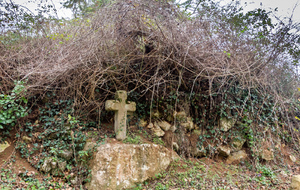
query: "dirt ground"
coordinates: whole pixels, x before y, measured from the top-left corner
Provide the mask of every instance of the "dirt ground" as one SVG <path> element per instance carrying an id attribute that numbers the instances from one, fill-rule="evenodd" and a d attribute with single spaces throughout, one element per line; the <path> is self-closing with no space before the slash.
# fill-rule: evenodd
<path id="1" fill-rule="evenodd" d="M 298 156 L 296 162 L 292 162 L 289 156 L 291 155 L 292 150 L 286 146 L 282 146 L 277 150 L 280 152 L 281 162 L 270 161 L 270 162 L 253 163 L 249 158 L 237 164 L 230 165 L 226 164 L 225 159 L 220 157 L 212 158 L 195 158 L 183 159 L 171 165 L 166 172 L 159 177 L 155 177 L 138 186 L 136 189 L 217 189 L 289 189 L 292 176 L 300 174 L 300 162 Z M 16 181 L 9 182 L 12 188 L 7 189 L 16 189 L 20 187 L 28 187 L 27 185 L 26 178 L 33 178 L 41 182 L 50 175 L 41 173 L 24 158 L 22 158 L 20 153 L 15 147 L 16 140 L 9 139 L 10 146 L 0 153 L 0 169 L 3 175 L 0 175 L 0 179 L 1 183 L 6 183 L 9 176 Z M 108 125 L 104 132 L 108 134 L 112 134 L 112 126 Z M 107 137 L 105 142 L 116 143 L 121 143 L 112 138 Z M 55 181 L 60 184 L 65 183 L 64 181 L 58 178 L 51 178 L 52 182 Z M 253 166 L 258 164 L 262 167 L 261 171 L 253 168 Z M 150 142 L 151 141 L 144 139 L 145 143 Z M 61 189 L 53 186 L 51 189 Z"/>

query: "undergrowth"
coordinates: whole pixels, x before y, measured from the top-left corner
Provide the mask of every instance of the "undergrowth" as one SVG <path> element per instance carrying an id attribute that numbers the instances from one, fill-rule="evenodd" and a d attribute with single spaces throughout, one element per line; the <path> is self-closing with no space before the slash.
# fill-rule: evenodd
<path id="1" fill-rule="evenodd" d="M 103 140 L 98 133 L 93 135 L 94 128 L 89 127 L 91 123 L 89 122 L 82 122 L 72 115 L 74 113 L 72 108 L 73 102 L 72 100 L 57 100 L 52 98 L 56 95 L 54 94 L 49 94 L 47 101 L 44 105 L 39 105 L 37 109 L 39 114 L 37 116 L 33 121 L 28 120 L 24 126 L 19 128 L 15 138 L 20 139 L 16 144 L 16 147 L 23 157 L 27 159 L 31 165 L 41 172 L 46 174 L 49 173 L 54 176 L 61 178 L 64 183 L 74 187 L 80 187 L 89 180 L 88 177 L 90 172 L 87 163 L 92 157 L 94 147 L 89 147 L 89 149 L 84 149 L 86 142 L 86 138 L 90 137 L 100 144 Z"/>
<path id="2" fill-rule="evenodd" d="M 275 170 L 269 166 L 258 166 L 255 171 L 251 171 L 245 166 L 241 165 L 237 166 L 233 165 L 227 165 L 222 163 L 216 163 L 206 164 L 204 160 L 176 160 L 170 165 L 169 169 L 165 172 L 158 174 L 151 179 L 145 182 L 130 190 L 140 190 L 144 189 L 153 190 L 166 190 L 175 188 L 184 189 L 212 189 L 216 190 L 235 189 L 278 189 L 286 187 L 286 181 L 282 179 L 279 175 L 275 174 Z"/>
<path id="3" fill-rule="evenodd" d="M 25 97 L 26 90 L 24 84 L 25 83 L 21 81 L 17 81 L 15 82 L 15 86 L 13 89 L 10 94 L 6 95 L 7 94 L 0 94 L 0 132 L 1 132 L 0 142 L 4 141 L 4 138 L 1 138 L 2 137 L 8 136 L 10 132 L 17 123 L 18 119 L 27 116 L 28 112 L 27 111 L 27 107 L 26 105 L 28 101 Z"/>

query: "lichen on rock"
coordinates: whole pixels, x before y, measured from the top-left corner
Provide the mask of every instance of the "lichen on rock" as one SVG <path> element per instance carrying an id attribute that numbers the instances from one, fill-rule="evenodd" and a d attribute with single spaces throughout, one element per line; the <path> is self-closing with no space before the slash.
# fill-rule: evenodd
<path id="1" fill-rule="evenodd" d="M 169 165 L 172 160 L 176 158 L 180 158 L 175 152 L 171 152 L 166 148 L 162 146 L 153 144 L 143 144 L 139 145 L 127 144 L 105 144 L 97 148 L 97 152 L 95 153 L 94 158 L 91 162 L 91 177 L 92 175 L 91 182 L 86 187 L 91 190 L 98 189 L 124 189 L 134 187 L 136 183 L 140 183 L 148 179 L 165 170 Z"/>

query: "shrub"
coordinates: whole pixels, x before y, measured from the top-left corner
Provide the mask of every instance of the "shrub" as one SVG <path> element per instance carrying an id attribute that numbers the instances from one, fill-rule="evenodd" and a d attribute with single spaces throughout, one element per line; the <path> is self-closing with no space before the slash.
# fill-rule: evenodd
<path id="1" fill-rule="evenodd" d="M 25 117 L 27 114 L 27 109 L 26 105 L 28 101 L 27 100 L 24 96 L 20 96 L 22 95 L 22 93 L 26 92 L 24 84 L 22 81 L 17 81 L 19 82 L 15 82 L 15 86 L 10 95 L 0 94 L 0 130 L 5 130 L 4 134 L 7 134 L 16 123 L 18 119 L 18 118 Z"/>

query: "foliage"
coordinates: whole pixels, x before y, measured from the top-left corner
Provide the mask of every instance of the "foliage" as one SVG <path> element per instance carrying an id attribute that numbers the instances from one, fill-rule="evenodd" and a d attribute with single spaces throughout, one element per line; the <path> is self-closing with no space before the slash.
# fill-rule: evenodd
<path id="1" fill-rule="evenodd" d="M 46 33 L 46 28 L 49 23 L 58 21 L 57 13 L 54 5 L 46 1 L 38 0 L 33 1 L 38 5 L 36 11 L 38 12 L 37 14 L 33 12 L 27 7 L 22 5 L 17 2 L 9 1 L 4 0 L 0 2 L 0 7 L 3 7 L 0 11 L 0 44 L 10 47 L 15 44 L 23 40 L 34 37 L 37 37 Z"/>
<path id="2" fill-rule="evenodd" d="M 223 30 L 223 27 L 229 26 L 231 29 L 228 34 L 228 41 L 234 41 L 234 35 L 242 40 L 256 40 L 256 51 L 259 55 L 263 52 L 269 51 L 271 56 L 268 61 L 270 63 L 275 60 L 281 54 L 288 54 L 293 60 L 289 63 L 297 65 L 300 57 L 299 40 L 299 32 L 298 27 L 299 23 L 294 23 L 292 20 L 293 13 L 291 17 L 284 20 L 279 19 L 276 14 L 277 8 L 273 11 L 267 11 L 261 8 L 258 8 L 247 12 L 243 11 L 244 7 L 240 5 L 239 1 L 230 3 L 222 6 L 219 1 L 209 0 L 188 0 L 181 3 L 185 10 L 189 10 L 198 16 L 214 20 L 213 26 L 217 30 Z M 228 25 L 219 25 L 219 22 L 226 22 Z M 272 19 L 270 15 L 275 15 Z M 274 18 L 277 20 L 274 23 Z"/>
<path id="3" fill-rule="evenodd" d="M 71 115 L 75 114 L 72 109 L 73 101 L 71 100 L 60 100 L 48 101 L 56 95 L 52 93 L 47 93 L 47 98 L 44 99 L 46 102 L 44 106 L 39 106 L 38 110 L 37 121 L 33 122 L 28 121 L 25 126 L 20 128 L 20 131 L 15 135 L 18 137 L 27 136 L 32 139 L 32 143 L 30 143 L 21 141 L 17 142 L 16 148 L 20 151 L 21 155 L 29 161 L 36 169 L 40 170 L 47 159 L 51 159 L 52 161 L 57 163 L 64 162 L 66 163 L 66 169 L 62 171 L 51 169 L 51 174 L 55 176 L 61 176 L 68 184 L 74 178 L 69 176 L 72 173 L 82 177 L 78 182 L 80 184 L 87 179 L 89 172 L 88 167 L 85 165 L 90 157 L 91 150 L 83 150 L 86 141 L 85 124 L 80 121 L 77 117 Z"/>
<path id="4" fill-rule="evenodd" d="M 257 168 L 258 173 L 262 175 L 262 176 L 269 177 L 275 177 L 275 173 L 274 172 L 270 167 L 263 165 L 259 165 Z"/>
<path id="5" fill-rule="evenodd" d="M 75 18 L 78 17 L 83 16 L 89 13 L 94 12 L 98 9 L 112 2 L 112 0 L 94 0 L 90 1 L 86 0 L 68 0 L 62 3 L 65 8 L 73 9 L 72 10 L 73 14 Z"/>
<path id="6" fill-rule="evenodd" d="M 152 139 L 155 144 L 158 144 L 164 146 L 165 145 L 164 141 L 160 140 L 162 139 L 160 138 L 156 136 L 157 137 L 155 137 Z"/>
<path id="7" fill-rule="evenodd" d="M 18 188 L 19 189 L 41 190 L 42 190 L 66 188 L 70 186 L 67 184 L 63 184 L 63 185 L 55 181 L 54 181 L 52 177 L 46 177 L 42 179 L 44 180 L 39 180 L 35 173 L 34 172 L 30 172 L 26 170 L 23 172 L 19 171 L 19 175 L 18 176 L 14 173 L 13 173 L 11 169 L 6 169 L 2 168 L 0 173 L 1 179 L 1 184 L 0 186 L 1 190 L 9 190 Z"/>
<path id="8" fill-rule="evenodd" d="M 25 83 L 21 81 L 17 81 L 16 83 L 15 81 L 15 86 L 12 91 L 10 95 L 0 94 L 0 128 L 3 132 L 3 134 L 8 134 L 9 132 L 12 128 L 16 124 L 18 119 L 24 117 L 28 114 L 26 105 L 28 101 L 27 100 L 24 96 L 26 91 L 24 84 Z"/>
<path id="9" fill-rule="evenodd" d="M 131 135 L 127 136 L 125 140 L 123 140 L 124 143 L 137 144 L 141 144 L 142 143 L 141 139 L 142 140 L 140 136 L 136 135 Z"/>
<path id="10" fill-rule="evenodd" d="M 295 120 L 296 119 L 300 121 L 300 99 L 298 99 L 296 105 L 296 112 L 298 115 L 299 116 L 295 116 Z M 300 91 L 300 88 L 298 88 L 298 91 Z"/>

